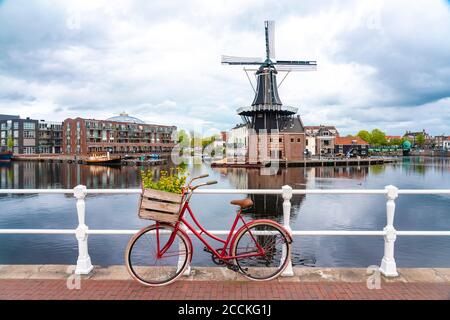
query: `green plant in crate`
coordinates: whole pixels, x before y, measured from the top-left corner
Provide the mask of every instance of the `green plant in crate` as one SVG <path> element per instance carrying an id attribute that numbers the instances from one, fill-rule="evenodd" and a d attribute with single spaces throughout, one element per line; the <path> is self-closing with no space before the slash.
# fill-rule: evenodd
<path id="1" fill-rule="evenodd" d="M 187 178 L 187 171 L 185 166 L 177 166 L 179 167 L 169 169 L 169 171 L 161 170 L 159 179 L 155 181 L 154 176 L 152 170 L 141 170 L 141 175 L 143 187 L 147 189 L 152 189 L 174 193 L 181 194 L 182 190 Z"/>

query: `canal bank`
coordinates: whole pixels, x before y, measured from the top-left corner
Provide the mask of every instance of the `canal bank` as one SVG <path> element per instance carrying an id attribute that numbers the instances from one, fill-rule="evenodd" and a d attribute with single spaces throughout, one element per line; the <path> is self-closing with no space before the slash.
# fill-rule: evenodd
<path id="1" fill-rule="evenodd" d="M 103 165 L 102 163 L 88 163 L 89 157 L 85 156 L 73 156 L 49 154 L 23 155 L 22 154 L 18 155 L 14 155 L 11 161 L 22 162 L 31 162 L 54 163 L 81 164 L 99 165 Z M 148 155 L 135 155 L 129 156 L 123 158 L 116 163 L 106 163 L 105 165 L 110 165 L 139 166 L 151 166 L 166 165 L 170 163 L 169 156 L 165 156 L 160 158 L 149 158 Z"/>
<path id="2" fill-rule="evenodd" d="M 372 158 L 335 158 L 313 159 L 309 159 L 294 161 L 286 161 L 282 160 L 278 161 L 272 161 L 267 163 L 227 162 L 227 159 L 216 161 L 211 163 L 211 167 L 224 168 L 254 168 L 275 167 L 279 168 L 298 167 L 322 167 L 331 166 L 335 167 L 340 166 L 344 166 L 348 167 L 353 166 L 359 166 L 382 165 L 396 162 L 401 160 L 401 158 L 395 157 L 390 157 L 386 158 L 382 157 L 376 157 Z"/>
<path id="3" fill-rule="evenodd" d="M 294 277 L 283 277 L 267 282 L 252 282 L 225 268 L 213 267 L 194 267 L 190 275 L 166 287 L 152 288 L 144 287 L 131 280 L 124 266 L 96 267 L 92 273 L 78 278 L 72 274 L 75 266 L 65 265 L 0 265 L 0 299 L 179 299 L 242 299 L 246 300 L 261 299 L 340 299 L 450 299 L 450 268 L 400 268 L 398 277 L 386 278 L 381 275 L 377 283 L 378 275 L 363 268 L 294 268 Z"/>

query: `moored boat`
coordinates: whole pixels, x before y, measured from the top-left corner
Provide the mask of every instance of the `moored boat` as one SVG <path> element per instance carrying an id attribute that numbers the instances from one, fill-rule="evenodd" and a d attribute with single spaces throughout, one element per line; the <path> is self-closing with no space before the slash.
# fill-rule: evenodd
<path id="1" fill-rule="evenodd" d="M 121 162 L 121 156 L 111 156 L 108 151 L 108 153 L 102 154 L 93 154 L 90 156 L 85 160 L 87 164 L 103 164 L 107 165 L 108 164 L 120 164 Z"/>
<path id="2" fill-rule="evenodd" d="M 13 154 L 11 151 L 5 150 L 0 150 L 0 162 L 10 162 L 12 158 Z"/>

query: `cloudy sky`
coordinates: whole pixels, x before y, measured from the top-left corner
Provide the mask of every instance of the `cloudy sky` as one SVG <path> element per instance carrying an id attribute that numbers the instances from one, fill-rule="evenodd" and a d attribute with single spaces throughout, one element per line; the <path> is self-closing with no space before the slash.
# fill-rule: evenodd
<path id="1" fill-rule="evenodd" d="M 276 53 L 278 59 L 309 59 L 318 61 L 318 71 L 291 73 L 279 89 L 283 104 L 297 106 L 306 125 L 328 124 L 337 126 L 342 134 L 354 133 L 361 129 L 380 128 L 390 134 L 400 134 L 407 130 L 427 129 L 432 134 L 450 133 L 450 3 L 444 0 L 394 1 L 345 1 L 317 0 L 313 1 L 205 0 L 138 1 L 80 0 L 0 0 L 0 113 L 15 114 L 41 119 L 58 120 L 77 116 L 103 119 L 125 111 L 150 123 L 173 124 L 186 128 L 203 127 L 204 131 L 226 130 L 240 121 L 235 110 L 252 102 L 253 92 L 241 67 L 220 65 L 221 54 L 244 56 L 264 56 L 264 20 L 276 20 Z"/>

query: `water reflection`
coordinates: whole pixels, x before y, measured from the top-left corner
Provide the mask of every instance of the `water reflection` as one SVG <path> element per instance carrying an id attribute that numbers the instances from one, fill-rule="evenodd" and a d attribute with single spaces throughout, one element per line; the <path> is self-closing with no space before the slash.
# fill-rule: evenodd
<path id="1" fill-rule="evenodd" d="M 279 169 L 272 175 L 264 175 L 265 172 L 260 169 L 226 168 L 217 169 L 217 171 L 227 178 L 234 188 L 241 189 L 281 189 L 283 185 L 288 185 L 295 189 L 318 188 L 323 188 L 332 187 L 334 183 L 334 179 L 350 179 L 363 181 L 368 174 L 370 168 L 366 167 L 329 167 L 299 168 Z M 272 218 L 283 213 L 282 208 L 283 200 L 281 195 L 246 195 L 254 201 L 254 207 L 247 211 L 253 214 L 253 218 L 265 217 Z M 291 212 L 293 219 L 300 210 L 301 205 L 305 198 L 305 195 L 294 194 L 291 200 L 291 204 L 293 208 Z"/>
<path id="2" fill-rule="evenodd" d="M 391 165 L 395 168 L 401 168 L 407 174 L 414 174 L 425 175 L 428 171 L 437 172 L 443 174 L 450 172 L 450 158 L 446 157 L 424 157 L 413 156 L 409 157 L 404 157 L 399 161 Z"/>
<path id="3" fill-rule="evenodd" d="M 281 169 L 277 170 L 274 175 L 263 175 L 260 169 L 226 168 L 220 169 L 221 174 L 227 178 L 234 188 L 241 189 L 279 189 L 285 185 L 289 185 L 299 189 L 304 189 L 306 184 L 306 177 L 301 169 L 293 168 L 289 171 Z M 283 200 L 281 195 L 269 195 L 271 194 L 257 195 L 251 194 L 246 196 L 252 199 L 254 206 L 245 211 L 255 218 L 273 218 L 282 215 L 282 208 Z M 293 195 L 291 201 L 292 206 L 300 207 L 305 195 Z M 298 210 L 293 210 L 293 215 Z"/>
<path id="4" fill-rule="evenodd" d="M 123 166 L 93 166 L 76 164 L 60 163 L 30 162 L 13 162 L 0 167 L 0 189 L 32 189 L 65 188 L 70 189 L 80 184 L 85 185 L 89 188 L 134 188 L 139 186 L 139 168 Z"/>
<path id="5" fill-rule="evenodd" d="M 210 188 L 277 189 L 287 184 L 296 189 L 378 189 L 390 184 L 409 189 L 450 189 L 450 158 L 429 158 L 407 157 L 396 163 L 382 166 L 294 168 L 281 169 L 274 175 L 265 175 L 258 169 L 220 168 L 213 169 L 204 165 L 190 165 L 189 170 L 191 177 L 206 173 L 220 183 Z M 293 230 L 382 230 L 386 223 L 386 199 L 382 196 L 348 195 L 294 195 L 292 199 L 291 226 Z M 58 163 L 28 162 L 13 162 L 0 165 L 0 188 L 38 188 L 72 188 L 82 183 L 89 188 L 136 188 L 140 187 L 139 167 L 111 167 Z M 383 253 L 383 237 L 333 237 L 296 237 L 294 242 L 293 261 L 296 265 L 312 265 L 324 267 L 362 267 L 378 263 Z M 77 228 L 77 218 L 74 199 L 67 199 L 60 195 L 17 195 L 0 197 L 0 228 Z M 76 239 L 72 236 L 36 235 L 0 235 L 0 264 L 15 263 L 73 263 L 77 256 Z M 450 230 L 450 217 L 448 213 L 450 197 L 443 195 L 411 195 L 399 197 L 396 202 L 395 226 L 399 230 Z M 138 195 L 92 195 L 87 202 L 87 223 L 91 229 L 138 229 L 150 223 L 137 218 Z M 442 237 L 399 237 L 396 243 L 396 255 L 398 267 L 450 267 L 450 239 Z M 191 204 L 199 219 L 207 228 L 216 230 L 229 228 L 234 215 L 229 201 L 243 195 L 199 195 L 194 197 Z M 104 265 L 123 264 L 123 254 L 129 236 L 91 236 L 89 242 L 90 255 L 95 263 Z M 268 217 L 282 223 L 282 197 L 275 195 L 247 195 L 253 198 L 255 205 L 247 217 L 252 218 Z M 210 256 L 201 251 L 203 246 L 197 242 L 193 259 L 195 265 L 211 265 Z M 151 167 L 157 177 L 165 167 Z"/>

